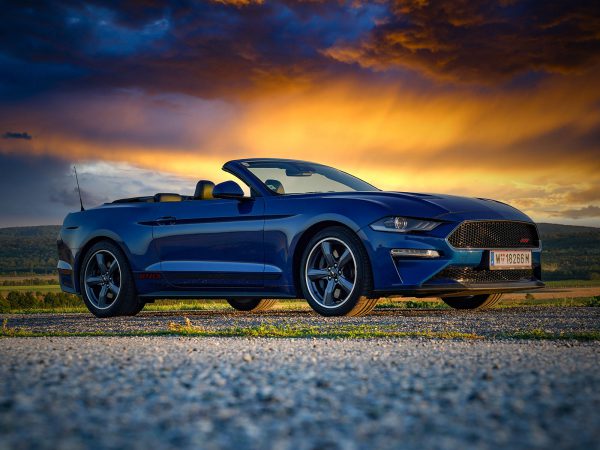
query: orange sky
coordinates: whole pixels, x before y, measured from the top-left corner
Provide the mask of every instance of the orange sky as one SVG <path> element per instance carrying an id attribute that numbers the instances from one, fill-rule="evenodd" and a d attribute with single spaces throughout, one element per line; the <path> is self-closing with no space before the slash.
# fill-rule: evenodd
<path id="1" fill-rule="evenodd" d="M 303 5 L 297 15 L 311 13 L 335 28 L 335 13 L 364 12 L 365 34 L 349 39 L 345 27 L 331 44 L 315 43 L 314 55 L 286 59 L 274 49 L 261 55 L 262 35 L 240 47 L 238 43 L 228 50 L 239 54 L 247 68 L 227 54 L 218 54 L 205 67 L 179 55 L 178 72 L 172 70 L 173 60 L 142 61 L 149 69 L 138 72 L 139 84 L 108 79 L 49 86 L 32 95 L 13 98 L 0 109 L 0 120 L 7 134 L 0 144 L 0 156 L 46 158 L 83 164 L 84 170 L 102 162 L 123 164 L 169 177 L 175 174 L 192 188 L 196 178 L 226 179 L 219 166 L 231 158 L 264 156 L 305 159 L 332 165 L 354 174 L 385 190 L 438 192 L 496 198 L 523 209 L 538 221 L 600 225 L 600 70 L 597 59 L 578 53 L 572 62 L 546 48 L 543 39 L 538 44 L 541 56 L 528 58 L 515 49 L 508 53 L 503 45 L 513 42 L 498 31 L 496 44 L 474 62 L 457 44 L 469 45 L 489 22 L 464 16 L 459 8 L 440 22 L 439 12 L 416 7 L 408 2 L 378 2 L 379 9 L 362 12 L 360 3 L 339 12 Z M 255 8 L 254 13 L 264 13 L 269 3 L 225 2 L 213 7 L 237 17 Z M 417 29 L 447 30 L 447 33 L 421 33 L 393 20 L 413 14 Z M 548 46 L 582 39 L 571 34 L 546 37 Z M 580 23 L 583 32 L 599 38 L 594 20 Z M 442 38 L 462 26 L 465 33 L 448 40 L 456 46 L 440 44 Z M 537 34 L 523 39 L 534 51 Z M 481 14 L 514 14 L 501 8 Z M 111 56 L 121 64 L 128 64 L 125 55 Z M 240 65 L 240 74 L 222 70 L 222 66 L 233 69 Z M 31 139 L 16 138 L 15 132 L 26 132 Z M 552 14 L 560 18 L 569 11 L 557 11 Z M 127 185 L 127 194 L 137 194 L 132 186 Z M 93 186 L 101 186 L 101 180 L 96 178 Z"/>

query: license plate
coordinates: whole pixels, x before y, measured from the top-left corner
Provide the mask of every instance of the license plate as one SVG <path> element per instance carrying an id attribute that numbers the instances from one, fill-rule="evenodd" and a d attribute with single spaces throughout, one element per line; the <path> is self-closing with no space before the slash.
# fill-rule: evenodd
<path id="1" fill-rule="evenodd" d="M 531 252 L 530 250 L 491 250 L 490 253 L 489 266 L 491 270 L 508 269 L 523 269 L 532 267 Z"/>

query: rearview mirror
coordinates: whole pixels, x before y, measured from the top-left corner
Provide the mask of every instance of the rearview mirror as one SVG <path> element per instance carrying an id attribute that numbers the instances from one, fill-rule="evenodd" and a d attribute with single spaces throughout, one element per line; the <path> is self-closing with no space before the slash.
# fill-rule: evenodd
<path id="1" fill-rule="evenodd" d="M 236 182 L 232 181 L 226 181 L 216 185 L 213 189 L 213 198 L 232 199 L 242 199 L 244 196 L 243 190 L 241 188 Z"/>
<path id="2" fill-rule="evenodd" d="M 315 171 L 310 169 L 311 168 L 307 168 L 296 166 L 292 167 L 294 168 L 287 168 L 285 171 L 286 176 L 291 177 L 307 177 L 312 175 L 316 172 Z"/>

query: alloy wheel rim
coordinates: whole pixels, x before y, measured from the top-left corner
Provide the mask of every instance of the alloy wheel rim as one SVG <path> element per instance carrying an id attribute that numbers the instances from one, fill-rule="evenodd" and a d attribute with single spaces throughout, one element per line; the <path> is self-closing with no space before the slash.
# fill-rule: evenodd
<path id="1" fill-rule="evenodd" d="M 354 255 L 348 245 L 340 239 L 329 237 L 321 240 L 314 245 L 307 259 L 305 270 L 305 281 L 312 299 L 322 307 L 332 309 L 342 305 L 351 297 L 356 285 L 356 261 Z"/>
<path id="2" fill-rule="evenodd" d="M 95 308 L 102 310 L 110 308 L 114 303 L 118 297 L 121 289 L 121 268 L 114 254 L 107 250 L 99 250 L 93 254 L 87 263 L 84 275 L 85 290 L 88 298 Z"/>

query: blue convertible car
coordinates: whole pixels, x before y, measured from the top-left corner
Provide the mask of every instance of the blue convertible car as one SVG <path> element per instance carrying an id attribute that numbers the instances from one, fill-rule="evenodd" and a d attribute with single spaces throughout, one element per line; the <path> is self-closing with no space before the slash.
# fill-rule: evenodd
<path id="1" fill-rule="evenodd" d="M 168 193 L 119 200 L 66 216 L 58 241 L 60 285 L 64 291 L 81 295 L 90 312 L 99 317 L 137 314 L 147 302 L 167 298 L 226 298 L 233 308 L 246 311 L 265 310 L 278 298 L 305 298 L 315 311 L 326 316 L 359 315 L 371 312 L 380 296 L 438 296 L 454 308 L 483 308 L 497 303 L 502 293 L 542 287 L 540 258 L 541 244 L 536 225 L 525 214 L 508 205 L 494 200 L 422 193 L 386 192 L 340 170 L 309 162 L 280 159 L 246 159 L 227 162 L 222 168 L 241 182 L 246 192 L 234 180 L 217 184 L 204 180 L 199 181 L 193 196 Z"/>

